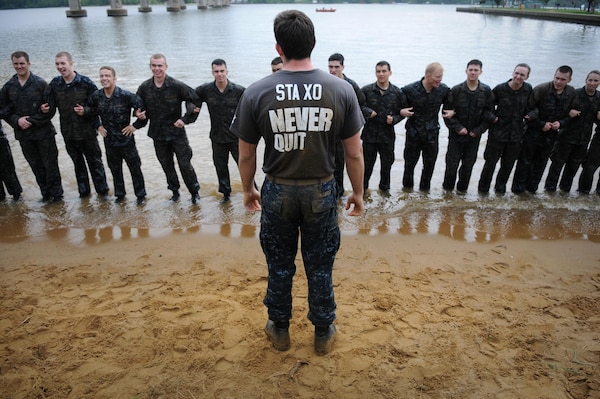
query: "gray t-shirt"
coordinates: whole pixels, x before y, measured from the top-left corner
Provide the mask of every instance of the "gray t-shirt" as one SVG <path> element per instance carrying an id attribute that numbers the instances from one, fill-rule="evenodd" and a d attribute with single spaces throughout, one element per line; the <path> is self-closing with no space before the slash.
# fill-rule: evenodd
<path id="1" fill-rule="evenodd" d="M 262 79 L 248 87 L 241 99 L 231 126 L 231 131 L 247 143 L 258 144 L 261 137 L 265 139 L 265 148 L 263 172 L 280 178 L 296 179 L 322 178 L 332 174 L 335 166 L 334 152 L 336 135 L 345 140 L 360 132 L 364 121 L 356 96 L 351 85 L 344 80 L 318 69 L 308 71 L 300 71 L 296 72 L 281 70 Z"/>

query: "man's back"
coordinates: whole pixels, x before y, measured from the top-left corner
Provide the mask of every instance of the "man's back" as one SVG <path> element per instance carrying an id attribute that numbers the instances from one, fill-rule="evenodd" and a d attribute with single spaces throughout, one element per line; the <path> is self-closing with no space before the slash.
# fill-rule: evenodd
<path id="1" fill-rule="evenodd" d="M 242 98 L 232 129 L 243 140 L 250 143 L 257 143 L 263 136 L 266 146 L 263 170 L 267 173 L 276 176 L 295 179 L 320 178 L 332 174 L 334 169 L 334 153 L 335 137 L 339 135 L 344 140 L 359 131 L 363 123 L 357 98 L 351 86 L 345 82 L 321 70 L 314 69 L 309 71 L 294 72 L 283 70 L 268 76 L 250 86 Z M 247 103 L 254 103 L 252 114 Z M 245 130 L 240 130 L 239 126 L 245 126 Z"/>

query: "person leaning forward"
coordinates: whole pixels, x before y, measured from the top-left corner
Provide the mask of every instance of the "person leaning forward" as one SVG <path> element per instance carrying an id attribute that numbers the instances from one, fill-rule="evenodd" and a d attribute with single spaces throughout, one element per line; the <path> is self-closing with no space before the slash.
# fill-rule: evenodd
<path id="1" fill-rule="evenodd" d="M 143 127 L 150 121 L 148 136 L 153 139 L 156 154 L 166 176 L 168 187 L 172 192 L 171 200 L 175 202 L 180 198 L 180 184 L 174 164 L 174 155 L 177 159 L 180 171 L 185 184 L 191 194 L 191 203 L 196 203 L 199 199 L 199 185 L 196 174 L 191 162 L 192 152 L 185 129 L 185 125 L 194 121 L 193 112 L 194 106 L 201 105 L 193 89 L 180 81 L 167 75 L 168 64 L 164 55 L 160 54 L 153 54 L 150 59 L 150 66 L 153 76 L 141 84 L 136 92 L 145 104 L 146 110 L 136 112 L 137 119 L 132 126 L 137 129 Z M 187 102 L 186 113 L 182 116 L 181 106 L 183 102 Z"/>
<path id="2" fill-rule="evenodd" d="M 102 153 L 99 145 L 95 128 L 98 123 L 98 116 L 79 115 L 85 107 L 88 98 L 97 88 L 90 78 L 73 71 L 73 60 L 70 53 L 63 51 L 56 54 L 55 59 L 55 66 L 60 75 L 52 79 L 49 84 L 47 96 L 49 101 L 41 107 L 42 112 L 51 113 L 55 106 L 60 114 L 60 127 L 67 152 L 73 161 L 79 195 L 81 199 L 89 196 L 91 192 L 88 171 L 91 176 L 95 189 L 99 196 L 105 197 L 109 190 L 102 158 Z"/>
<path id="3" fill-rule="evenodd" d="M 302 11 L 288 10 L 277 15 L 274 22 L 276 49 L 285 62 L 283 69 L 262 79 L 248 87 L 241 98 L 231 129 L 239 137 L 240 154 L 239 165 L 244 193 L 244 205 L 249 212 L 262 210 L 260 240 L 268 267 L 268 287 L 263 301 L 269 311 L 265 331 L 276 350 L 284 351 L 290 348 L 289 324 L 292 316 L 292 288 L 299 235 L 301 236 L 301 250 L 308 283 L 308 318 L 315 327 L 314 350 L 319 356 L 331 352 L 335 335 L 336 304 L 334 298 L 332 274 L 334 260 L 340 244 L 334 174 L 335 164 L 334 144 L 337 136 L 342 138 L 346 154 L 346 166 L 353 190 L 345 203 L 350 215 L 361 215 L 364 207 L 362 186 L 364 166 L 359 132 L 364 123 L 356 96 L 351 86 L 342 80 L 314 67 L 310 57 L 316 41 L 312 22 Z M 262 137 L 265 143 L 263 170 L 267 174 L 260 194 L 254 185 L 257 145 Z"/>

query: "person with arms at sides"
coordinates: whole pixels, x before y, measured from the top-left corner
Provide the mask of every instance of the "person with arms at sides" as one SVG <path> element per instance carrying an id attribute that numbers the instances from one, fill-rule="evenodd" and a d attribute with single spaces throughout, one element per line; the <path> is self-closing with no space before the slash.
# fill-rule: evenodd
<path id="1" fill-rule="evenodd" d="M 145 106 L 145 110 L 136 113 L 137 119 L 132 126 L 137 129 L 143 127 L 150 121 L 148 134 L 153 140 L 156 155 L 166 176 L 168 187 L 172 192 L 171 200 L 177 202 L 180 198 L 180 182 L 175 168 L 174 157 L 176 157 L 183 180 L 191 195 L 191 201 L 195 204 L 200 198 L 199 194 L 200 186 L 194 169 L 191 162 L 192 152 L 185 129 L 185 125 L 194 121 L 194 106 L 200 106 L 200 101 L 192 88 L 167 74 L 168 64 L 165 56 L 161 54 L 155 54 L 151 56 L 149 65 L 153 76 L 141 84 L 136 93 L 142 100 Z M 182 102 L 186 102 L 186 114 L 182 116 Z"/>
<path id="2" fill-rule="evenodd" d="M 117 79 L 116 72 L 111 66 L 102 66 L 99 71 L 101 88 L 92 94 L 89 100 L 89 107 L 85 111 L 99 116 L 101 124 L 96 129 L 104 139 L 107 162 L 113 176 L 115 201 L 120 203 L 124 200 L 126 193 L 122 164 L 124 160 L 130 171 L 133 185 L 138 204 L 144 204 L 146 194 L 144 178 L 141 169 L 141 160 L 135 142 L 134 133 L 136 129 L 130 124 L 130 118 L 132 111 L 139 112 L 143 111 L 144 105 L 140 97 L 135 94 L 116 86 Z"/>
<path id="3" fill-rule="evenodd" d="M 449 133 L 448 147 L 446 155 L 446 166 L 443 184 L 444 190 L 452 191 L 456 187 L 457 191 L 463 193 L 467 191 L 473 167 L 477 159 L 477 154 L 481 137 L 495 118 L 493 111 L 493 96 L 491 88 L 479 80 L 482 71 L 482 61 L 474 59 L 468 62 L 466 70 L 467 79 L 462 83 L 452 87 L 448 95 L 448 100 L 444 107 L 446 109 L 452 109 L 455 113 L 453 117 L 445 120 Z"/>
<path id="4" fill-rule="evenodd" d="M 20 201 L 22 197 L 22 187 L 16 174 L 15 166 L 9 142 L 0 122 L 0 201 L 4 201 L 6 197 L 6 192 L 13 196 L 13 201 Z"/>
<path id="5" fill-rule="evenodd" d="M 527 101 L 533 87 L 527 82 L 530 72 L 530 68 L 527 64 L 521 63 L 514 68 L 511 79 L 506 82 L 499 84 L 493 89 L 496 118 L 489 128 L 488 138 L 484 153 L 485 162 L 483 167 L 478 185 L 478 192 L 488 194 L 496 165 L 500 159 L 500 167 L 496 176 L 495 187 L 495 192 L 503 195 L 506 191 L 506 185 L 520 151 L 525 129 L 525 122 L 527 115 Z"/>
<path id="6" fill-rule="evenodd" d="M 238 138 L 229 129 L 239 101 L 245 89 L 243 86 L 231 82 L 228 78 L 228 71 L 226 62 L 221 59 L 214 59 L 211 65 L 214 81 L 198 86 L 195 90 L 199 100 L 199 104 L 206 103 L 208 108 L 211 124 L 210 136 L 213 154 L 213 160 L 219 183 L 218 191 L 224 195 L 220 203 L 227 203 L 230 199 L 231 190 L 230 175 L 228 165 L 230 153 L 237 165 L 239 157 L 239 149 Z M 196 118 L 200 110 L 199 106 L 195 115 Z"/>
<path id="7" fill-rule="evenodd" d="M 558 131 L 567 127 L 571 121 L 571 110 L 575 114 L 580 108 L 578 97 L 573 87 L 568 84 L 571 80 L 573 71 L 570 66 L 565 65 L 557 68 L 552 81 L 540 84 L 535 87 L 528 99 L 528 110 L 527 127 L 524 135 L 522 148 L 517 163 L 512 188 L 513 193 L 519 194 L 525 191 L 535 194 L 541 180 L 551 153 L 558 136 Z"/>
<path id="8" fill-rule="evenodd" d="M 600 71 L 594 70 L 587 75 L 584 87 L 575 90 L 582 111 L 573 110 L 569 113 L 573 118 L 568 127 L 559 130 L 558 137 L 550 157 L 551 163 L 545 183 L 545 189 L 551 192 L 555 191 L 558 184 L 561 191 L 566 193 L 570 192 L 573 180 L 580 166 L 584 164 L 594 125 L 599 123 L 600 93 L 597 89 L 600 84 Z"/>
<path id="9" fill-rule="evenodd" d="M 586 161 L 584 162 L 582 171 L 580 175 L 578 188 L 578 192 L 582 194 L 589 194 L 592 188 L 593 180 L 595 172 L 600 166 L 600 123 L 597 122 L 594 135 L 591 140 L 589 148 L 587 152 Z M 595 191 L 597 195 L 600 195 L 600 178 L 599 176 Z M 600 113 L 597 118 L 600 120 Z"/>
<path id="10" fill-rule="evenodd" d="M 271 62 L 271 69 L 272 73 L 274 73 L 282 69 L 283 67 L 283 62 L 281 57 L 280 56 L 276 56 Z"/>
<path id="11" fill-rule="evenodd" d="M 424 78 L 403 87 L 402 92 L 405 98 L 406 107 L 401 110 L 401 115 L 408 118 L 405 125 L 406 129 L 406 138 L 404 152 L 405 167 L 403 177 L 403 188 L 412 189 L 414 185 L 414 169 L 421 155 L 423 166 L 419 185 L 419 189 L 425 191 L 429 190 L 439 150 L 439 117 L 440 107 L 447 102 L 449 87 L 442 83 L 444 69 L 440 63 L 434 62 L 426 66 Z M 442 114 L 445 119 L 454 115 L 451 110 L 445 109 Z"/>
<path id="12" fill-rule="evenodd" d="M 362 132 L 362 136 L 365 167 L 363 188 L 367 191 L 378 153 L 380 157 L 380 176 L 379 189 L 386 192 L 390 190 L 391 168 L 395 158 L 395 130 L 394 126 L 404 118 L 400 115 L 400 110 L 405 107 L 401 90 L 389 81 L 392 73 L 390 64 L 386 61 L 381 61 L 376 64 L 375 70 L 377 81 L 361 88 L 365 98 L 365 102 L 362 106 L 362 110 L 366 123 Z"/>
<path id="13" fill-rule="evenodd" d="M 314 68 L 310 57 L 316 41 L 312 22 L 302 11 L 288 10 L 277 15 L 274 22 L 276 48 L 284 62 L 284 69 L 249 86 L 242 97 L 232 124 L 232 130 L 240 139 L 240 160 L 239 165 L 244 191 L 244 204 L 248 211 L 261 211 L 260 242 L 266 257 L 268 269 L 268 286 L 264 300 L 269 316 L 265 331 L 276 350 L 284 351 L 290 348 L 289 324 L 292 316 L 292 285 L 296 267 L 294 263 L 298 249 L 299 233 L 301 237 L 301 250 L 308 283 L 309 319 L 315 327 L 314 350 L 319 356 L 331 352 L 335 335 L 336 303 L 334 298 L 332 274 L 334 260 L 340 244 L 340 240 L 333 174 L 335 163 L 334 146 L 336 135 L 342 138 L 346 152 L 346 164 L 353 191 L 348 197 L 346 205 L 350 215 L 361 215 L 364 209 L 362 182 L 364 167 L 359 133 L 364 122 L 356 96 L 350 85 L 324 71 Z M 253 182 L 256 170 L 257 145 L 262 137 L 265 143 L 263 168 L 266 177 L 260 195 Z"/>
<path id="14" fill-rule="evenodd" d="M 365 100 L 364 94 L 356 82 L 349 78 L 343 73 L 344 69 L 344 56 L 339 53 L 334 53 L 329 57 L 328 62 L 329 73 L 348 82 L 353 88 L 359 102 L 359 104 L 363 104 Z M 334 172 L 334 176 L 337 186 L 337 195 L 339 199 L 344 195 L 344 170 L 345 164 L 343 142 L 338 138 L 336 141 L 336 167 Z"/>
<path id="15" fill-rule="evenodd" d="M 16 73 L 12 78 L 7 81 L 0 91 L 0 103 L 6 104 L 2 117 L 13 127 L 15 136 L 19 142 L 24 156 L 30 166 L 40 190 L 43 202 L 54 202 L 61 201 L 64 195 L 58 160 L 58 150 L 55 139 L 56 131 L 51 121 L 56 111 L 55 107 L 46 113 L 41 111 L 41 106 L 46 103 L 45 94 L 48 90 L 48 85 L 45 80 L 31 72 L 29 55 L 23 51 L 16 51 L 11 56 L 12 63 Z M 21 190 L 19 185 L 18 193 L 20 196 Z M 14 164 L 12 168 L 14 173 Z"/>
<path id="16" fill-rule="evenodd" d="M 97 88 L 91 79 L 74 71 L 73 66 L 73 60 L 71 54 L 65 51 L 61 51 L 55 55 L 56 70 L 61 74 L 50 81 L 48 94 L 48 103 L 42 105 L 42 111 L 51 114 L 54 109 L 58 109 L 60 116 L 60 127 L 67 152 L 73 161 L 80 199 L 90 196 L 91 191 L 88 173 L 88 167 L 96 192 L 102 197 L 106 197 L 109 191 L 101 151 L 94 126 L 98 126 L 98 116 L 80 115 L 86 104 L 88 98 Z"/>

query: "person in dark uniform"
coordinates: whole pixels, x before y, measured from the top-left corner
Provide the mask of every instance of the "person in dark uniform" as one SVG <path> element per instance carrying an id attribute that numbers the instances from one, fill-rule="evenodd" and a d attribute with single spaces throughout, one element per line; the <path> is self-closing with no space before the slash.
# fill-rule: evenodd
<path id="1" fill-rule="evenodd" d="M 138 204 L 144 203 L 146 195 L 144 178 L 141 169 L 141 160 L 135 142 L 134 133 L 136 129 L 130 124 L 131 111 L 143 111 L 144 105 L 140 97 L 135 94 L 116 86 L 117 78 L 114 68 L 104 65 L 100 70 L 100 81 L 102 88 L 92 94 L 89 100 L 89 113 L 100 116 L 100 125 L 96 128 L 104 140 L 107 162 L 113 176 L 114 188 L 114 194 L 117 202 L 122 202 L 126 194 L 122 165 L 124 160 L 130 171 L 133 185 Z"/>
<path id="2" fill-rule="evenodd" d="M 198 86 L 195 90 L 199 100 L 199 104 L 206 103 L 208 108 L 211 123 L 210 136 L 213 154 L 213 161 L 218 179 L 218 191 L 223 194 L 222 203 L 229 202 L 231 191 L 230 175 L 228 165 L 230 153 L 237 165 L 239 157 L 239 148 L 238 139 L 229 129 L 239 101 L 245 89 L 243 86 L 231 82 L 228 78 L 228 71 L 226 62 L 221 59 L 214 59 L 211 65 L 214 81 Z M 195 110 L 200 113 L 200 106 Z"/>
<path id="3" fill-rule="evenodd" d="M 452 109 L 455 113 L 453 117 L 445 120 L 449 133 L 448 147 L 446 155 L 446 166 L 443 184 L 444 190 L 453 190 L 456 186 L 457 192 L 467 192 L 472 170 L 477 158 L 477 154 L 481 137 L 495 118 L 493 114 L 493 96 L 491 88 L 478 79 L 483 72 L 481 60 L 474 59 L 468 62 L 466 70 L 467 79 L 462 83 L 452 87 L 448 96 L 448 102 L 444 105 L 444 109 Z"/>
<path id="4" fill-rule="evenodd" d="M 276 48 L 285 63 L 283 69 L 262 79 L 247 88 L 241 99 L 231 129 L 240 139 L 240 171 L 244 192 L 244 205 L 248 211 L 258 211 L 262 209 L 260 239 L 268 267 L 268 286 L 264 301 L 268 311 L 268 319 L 265 330 L 275 349 L 283 351 L 290 349 L 289 323 L 292 316 L 292 283 L 296 269 L 295 262 L 300 234 L 302 256 L 308 282 L 309 319 L 315 327 L 314 350 L 319 356 L 331 352 L 335 334 L 336 305 L 334 297 L 332 274 L 334 260 L 340 244 L 340 236 L 333 173 L 335 166 L 334 144 L 337 135 L 342 138 L 346 152 L 346 167 L 353 189 L 346 202 L 346 210 L 351 208 L 350 215 L 361 215 L 364 209 L 362 184 L 364 167 L 359 133 L 364 122 L 356 96 L 350 85 L 324 71 L 314 68 L 310 57 L 315 44 L 314 26 L 306 14 L 296 10 L 288 10 L 277 15 L 274 22 Z M 265 143 L 263 168 L 266 177 L 260 195 L 254 184 L 257 145 L 262 137 Z"/>
<path id="5" fill-rule="evenodd" d="M 353 88 L 356 94 L 358 100 L 361 105 L 364 103 L 365 99 L 364 95 L 357 83 L 353 80 L 347 77 L 343 72 L 345 67 L 344 64 L 344 56 L 339 53 L 333 53 L 328 60 L 328 65 L 329 73 L 348 82 Z M 339 199 L 344 195 L 344 170 L 345 166 L 344 151 L 343 145 L 341 139 L 337 139 L 336 142 L 336 167 L 334 172 L 334 176 L 337 186 L 337 195 Z"/>
<path id="6" fill-rule="evenodd" d="M 283 67 L 283 62 L 281 58 L 282 57 L 276 56 L 271 62 L 271 69 L 272 73 L 274 73 L 282 69 Z"/>
<path id="7" fill-rule="evenodd" d="M 180 200 L 180 184 L 174 164 L 174 155 L 177 159 L 180 171 L 185 184 L 191 194 L 191 203 L 196 203 L 200 199 L 199 192 L 200 188 L 195 171 L 191 162 L 192 152 L 185 129 L 185 125 L 194 121 L 193 111 L 194 107 L 199 105 L 198 98 L 193 89 L 182 82 L 173 78 L 167 74 L 168 65 L 165 56 L 161 54 L 154 54 L 150 59 L 150 67 L 153 77 L 145 81 L 138 87 L 137 94 L 145 104 L 145 110 L 136 113 L 137 119 L 133 125 L 136 129 L 143 127 L 150 121 L 148 136 L 152 138 L 154 142 L 155 152 L 166 176 L 168 187 L 172 192 L 171 200 L 175 202 Z M 187 102 L 185 116 L 181 115 L 182 102 Z"/>
<path id="8" fill-rule="evenodd" d="M 375 67 L 377 81 L 361 88 L 365 96 L 365 102 L 362 108 L 363 115 L 366 121 L 361 137 L 363 142 L 363 148 L 365 165 L 364 182 L 364 190 L 368 187 L 378 153 L 380 157 L 380 175 L 379 190 L 386 191 L 390 190 L 391 168 L 395 158 L 395 131 L 394 126 L 403 119 L 399 111 L 406 106 L 402 102 L 402 90 L 388 80 L 392 74 L 390 63 L 386 61 L 379 61 Z"/>
<path id="9" fill-rule="evenodd" d="M 444 71 L 441 64 L 434 62 L 426 66 L 424 78 L 403 87 L 402 92 L 405 99 L 406 107 L 401 110 L 401 115 L 408 118 L 406 124 L 406 136 L 404 152 L 405 167 L 403 177 L 403 187 L 409 189 L 414 187 L 414 170 L 420 156 L 422 156 L 423 166 L 419 186 L 419 190 L 429 190 L 439 150 L 439 116 L 440 108 L 447 100 L 449 89 L 442 81 Z M 443 118 L 449 118 L 454 113 L 446 108 L 443 112 Z"/>
<path id="10" fill-rule="evenodd" d="M 9 143 L 5 133 L 0 123 L 0 202 L 6 199 L 6 192 L 13 196 L 13 201 L 18 201 L 21 199 L 22 187 L 16 174 L 14 161 Z"/>
<path id="11" fill-rule="evenodd" d="M 496 177 L 495 192 L 501 194 L 506 193 L 506 185 L 520 151 L 524 133 L 527 108 L 527 100 L 533 88 L 526 81 L 530 73 L 530 67 L 526 64 L 521 63 L 514 68 L 511 80 L 498 85 L 493 89 L 496 118 L 489 128 L 488 138 L 484 154 L 485 163 L 482 170 L 477 190 L 481 193 L 488 193 L 496 166 L 500 159 L 500 168 Z"/>
<path id="12" fill-rule="evenodd" d="M 106 196 L 109 190 L 96 131 L 94 127 L 98 122 L 98 116 L 82 116 L 78 114 L 83 110 L 90 95 L 97 90 L 96 86 L 89 78 L 74 71 L 72 57 L 70 53 L 64 51 L 56 54 L 55 59 L 55 64 L 60 75 L 50 81 L 48 97 L 49 103 L 42 106 L 42 111 L 51 113 L 56 107 L 60 114 L 60 126 L 66 149 L 74 164 L 78 190 L 80 198 L 87 198 L 91 192 L 89 178 L 90 174 L 96 191 L 102 197 Z"/>
<path id="13" fill-rule="evenodd" d="M 570 110 L 580 110 L 579 102 L 574 88 L 568 84 L 571 80 L 573 71 L 571 67 L 564 65 L 556 70 L 552 81 L 536 85 L 528 99 L 528 111 L 527 128 L 524 135 L 522 148 L 517 163 L 513 180 L 512 191 L 517 194 L 527 191 L 533 194 L 537 191 L 551 153 L 558 136 L 558 131 L 567 127 L 571 121 Z"/>
<path id="14" fill-rule="evenodd" d="M 572 110 L 574 117 L 568 127 L 560 130 L 550 158 L 551 163 L 545 183 L 545 189 L 549 191 L 555 191 L 558 184 L 561 191 L 570 192 L 574 177 L 581 165 L 585 162 L 587 150 L 592 134 L 594 125 L 600 122 L 599 114 L 600 106 L 600 93 L 597 89 L 600 84 L 600 71 L 594 70 L 587 75 L 584 87 L 575 90 L 582 111 Z M 586 177 L 584 174 L 584 182 Z"/>
<path id="15" fill-rule="evenodd" d="M 56 131 L 51 121 L 55 113 L 55 108 L 46 114 L 41 111 L 41 105 L 46 103 L 45 94 L 49 88 L 45 80 L 30 72 L 30 64 L 29 55 L 22 51 L 16 51 L 10 56 L 16 73 L 0 90 L 0 101 L 7 105 L 6 114 L 1 116 L 14 128 L 15 138 L 19 141 L 23 154 L 31 168 L 41 192 L 43 202 L 61 201 L 64 195 L 58 161 L 58 150 L 55 139 Z"/>
<path id="16" fill-rule="evenodd" d="M 586 159 L 579 179 L 578 192 L 585 194 L 589 194 L 592 188 L 594 175 L 600 166 L 600 123 L 597 123 L 595 132 L 590 142 L 589 148 L 587 152 Z M 597 195 L 600 195 L 600 178 L 599 176 L 595 191 Z M 600 115 L 598 115 L 598 119 L 600 120 Z"/>

